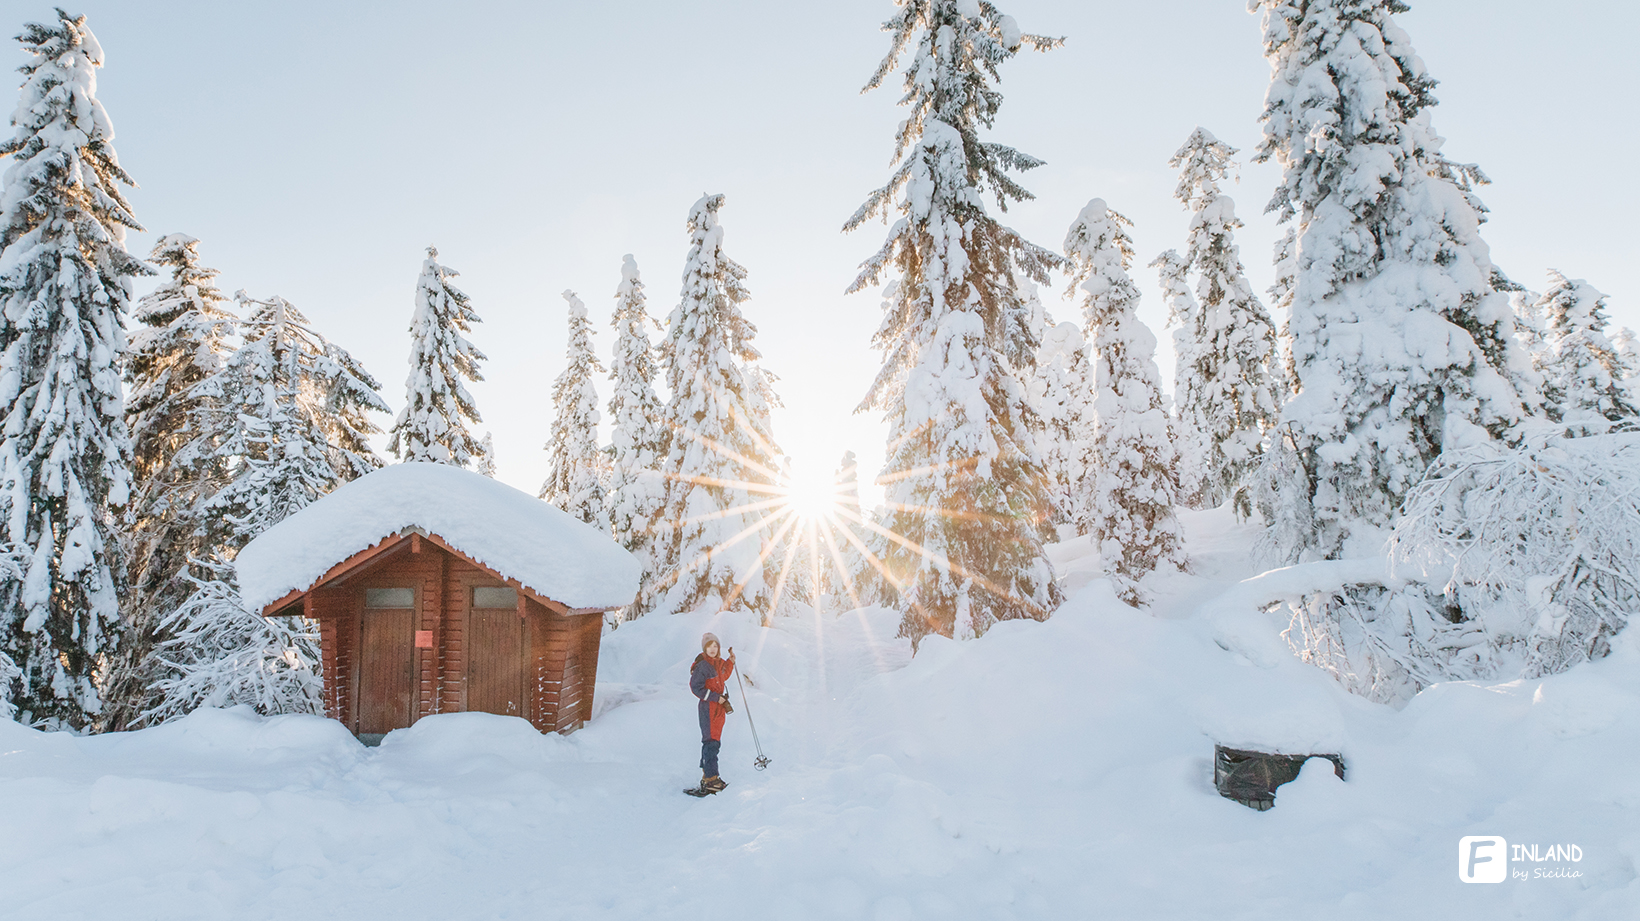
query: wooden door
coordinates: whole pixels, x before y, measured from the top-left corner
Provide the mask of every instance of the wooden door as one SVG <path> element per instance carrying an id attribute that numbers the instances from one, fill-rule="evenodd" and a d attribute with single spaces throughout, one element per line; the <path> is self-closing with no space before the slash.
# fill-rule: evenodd
<path id="1" fill-rule="evenodd" d="M 359 634 L 358 707 L 358 734 L 381 734 L 412 725 L 414 714 L 414 591 L 408 588 L 366 589 Z"/>
<path id="2" fill-rule="evenodd" d="M 527 718 L 525 700 L 525 662 L 524 623 L 517 610 L 516 595 L 511 589 L 480 586 L 471 590 L 467 638 L 467 710 Z"/>

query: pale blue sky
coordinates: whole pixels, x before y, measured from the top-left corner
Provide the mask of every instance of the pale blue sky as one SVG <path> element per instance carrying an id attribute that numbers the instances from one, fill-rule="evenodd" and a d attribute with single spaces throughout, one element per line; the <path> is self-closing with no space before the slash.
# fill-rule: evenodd
<path id="1" fill-rule="evenodd" d="M 563 367 L 564 288 L 576 289 L 592 310 L 606 361 L 611 344 L 606 323 L 623 253 L 636 254 L 657 319 L 674 306 L 686 243 L 683 217 L 701 192 L 724 192 L 727 251 L 749 268 L 758 343 L 786 401 L 775 434 L 799 464 L 829 469 L 846 447 L 859 451 L 868 478 L 881 462 L 883 429 L 876 417 L 850 415 L 878 365 L 867 344 L 880 314 L 875 294 L 842 295 L 858 264 L 882 243 L 881 224 L 844 236 L 840 225 L 887 173 L 898 86 L 858 95 L 887 44 L 876 25 L 893 12 L 889 0 L 540 3 L 225 3 L 98 0 L 81 4 L 108 55 L 98 92 L 116 125 L 119 156 L 141 185 L 131 201 L 150 233 L 132 235 L 131 249 L 145 255 L 157 233 L 190 232 L 227 289 L 286 296 L 382 379 L 389 404 L 402 404 L 412 292 L 424 246 L 435 243 L 486 321 L 472 337 L 491 356 L 475 395 L 497 442 L 502 479 L 533 492 L 544 478 L 551 381 Z M 1538 288 L 1550 266 L 1607 291 L 1616 321 L 1640 327 L 1640 287 L 1632 271 L 1640 197 L 1619 158 L 1636 147 L 1633 52 L 1640 11 L 1624 3 L 1417 0 L 1400 21 L 1440 85 L 1434 119 L 1453 159 L 1479 162 L 1495 182 L 1481 193 L 1493 212 L 1485 231 L 1496 262 L 1519 281 Z M 1198 123 L 1246 152 L 1254 145 L 1267 73 L 1256 19 L 1239 0 L 1133 4 L 1059 0 L 1003 1 L 1025 30 L 1068 36 L 1064 49 L 1019 57 L 1003 71 L 1004 110 L 994 137 L 1048 161 L 1023 180 L 1038 196 L 1004 218 L 1033 241 L 1057 249 L 1079 207 L 1096 195 L 1134 219 L 1145 317 L 1160 329 L 1161 307 L 1149 259 L 1181 243 L 1187 216 L 1173 199 L 1168 157 Z M 1275 225 L 1261 214 L 1276 177 L 1271 166 L 1248 166 L 1233 193 L 1244 221 L 1242 252 L 1256 286 L 1268 286 Z M 0 30 L 53 16 L 50 3 L 0 0 Z M 1062 318 L 1074 316 L 1056 290 L 1045 299 Z"/>

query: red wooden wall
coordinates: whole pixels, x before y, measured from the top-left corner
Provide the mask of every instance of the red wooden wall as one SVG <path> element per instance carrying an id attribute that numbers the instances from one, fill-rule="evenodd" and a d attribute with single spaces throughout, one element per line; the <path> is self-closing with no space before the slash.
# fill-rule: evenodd
<path id="1" fill-rule="evenodd" d="M 469 609 L 473 586 L 504 586 L 506 580 L 469 560 L 424 540 L 416 546 L 384 554 L 381 559 L 312 594 L 311 614 L 319 620 L 326 713 L 358 733 L 360 621 L 366 587 L 412 587 L 416 590 L 415 630 L 431 633 L 432 647 L 414 649 L 415 701 L 412 720 L 435 713 L 467 711 L 468 669 L 474 651 L 468 648 Z M 572 731 L 591 717 L 602 619 L 598 614 L 564 615 L 528 598 L 524 607 L 522 653 L 519 665 L 524 701 L 522 716 L 542 731 Z"/>

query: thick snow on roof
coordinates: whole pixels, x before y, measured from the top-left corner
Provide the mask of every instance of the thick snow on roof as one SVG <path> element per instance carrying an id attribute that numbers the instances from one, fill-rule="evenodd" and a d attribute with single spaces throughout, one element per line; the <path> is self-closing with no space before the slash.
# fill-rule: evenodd
<path id="1" fill-rule="evenodd" d="M 308 588 L 334 565 L 410 526 L 423 528 L 474 560 L 540 594 L 571 607 L 620 607 L 633 601 L 641 573 L 640 563 L 606 534 L 513 487 L 465 469 L 434 463 L 393 464 L 346 484 L 258 536 L 242 550 L 235 561 L 243 600 L 254 611 L 295 590 Z"/>

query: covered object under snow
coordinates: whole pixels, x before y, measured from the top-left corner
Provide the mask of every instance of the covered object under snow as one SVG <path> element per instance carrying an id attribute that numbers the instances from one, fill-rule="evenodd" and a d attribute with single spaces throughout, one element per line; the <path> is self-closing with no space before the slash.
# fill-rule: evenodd
<path id="1" fill-rule="evenodd" d="M 639 562 L 602 532 L 519 490 L 464 469 L 439 464 L 409 463 L 390 466 L 348 483 L 257 537 L 235 559 L 245 604 L 267 616 L 303 615 L 319 621 L 327 712 L 368 741 L 436 712 L 480 711 L 523 717 L 544 731 L 572 729 L 590 717 L 603 612 L 632 602 L 640 575 Z"/>

